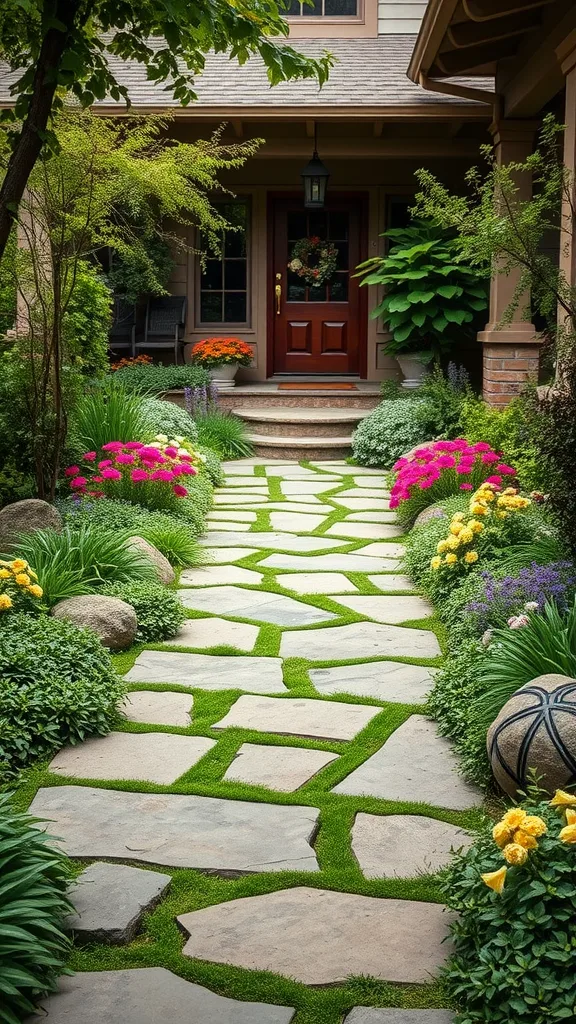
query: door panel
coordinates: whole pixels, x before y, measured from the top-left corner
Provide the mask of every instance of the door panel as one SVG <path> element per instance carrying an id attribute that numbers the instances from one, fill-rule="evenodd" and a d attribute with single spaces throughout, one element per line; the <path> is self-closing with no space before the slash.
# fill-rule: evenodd
<path id="1" fill-rule="evenodd" d="M 358 198 L 331 199 L 323 211 L 303 211 L 301 199 L 276 199 L 273 208 L 272 280 L 281 286 L 280 297 L 276 293 L 273 320 L 273 372 L 354 374 L 359 372 L 359 355 L 361 347 L 365 345 L 366 319 L 364 296 L 360 293 L 358 280 L 351 276 L 359 262 L 365 257 L 361 249 L 362 203 Z M 337 268 L 330 281 L 320 285 L 308 286 L 306 282 L 288 269 L 294 246 L 300 238 L 315 236 L 331 241 L 338 251 Z"/>

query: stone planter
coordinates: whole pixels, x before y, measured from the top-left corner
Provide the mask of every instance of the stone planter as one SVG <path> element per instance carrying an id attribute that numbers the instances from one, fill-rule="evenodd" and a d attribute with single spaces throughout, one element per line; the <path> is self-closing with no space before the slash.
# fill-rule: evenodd
<path id="1" fill-rule="evenodd" d="M 229 389 L 235 387 L 235 376 L 237 372 L 239 363 L 227 363 L 225 364 L 220 364 L 208 370 L 209 376 L 219 390 Z"/>
<path id="2" fill-rule="evenodd" d="M 418 388 L 421 384 L 426 372 L 426 365 L 422 362 L 418 353 L 410 354 L 397 355 L 396 358 L 404 377 L 401 386 L 406 389 L 413 389 Z"/>

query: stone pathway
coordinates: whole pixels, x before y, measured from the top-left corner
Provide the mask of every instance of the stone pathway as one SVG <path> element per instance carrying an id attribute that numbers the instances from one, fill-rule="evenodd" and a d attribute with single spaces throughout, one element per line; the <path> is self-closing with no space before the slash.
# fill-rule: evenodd
<path id="1" fill-rule="evenodd" d="M 422 986 L 422 999 L 446 958 L 448 921 L 435 875 L 448 861 L 451 849 L 467 845 L 481 795 L 459 777 L 452 750 L 422 711 L 441 650 L 429 621 L 434 609 L 417 594 L 401 566 L 403 549 L 383 473 L 335 461 L 305 465 L 251 459 L 225 464 L 226 482 L 216 495 L 203 539 L 204 565 L 181 573 L 178 591 L 190 615 L 173 641 L 139 653 L 125 676 L 130 688 L 123 721 L 112 734 L 57 753 L 50 766 L 50 784 L 37 792 L 31 813 L 46 819 L 70 856 L 93 862 L 79 876 L 70 928 L 80 941 L 122 945 L 120 970 L 108 970 L 111 961 L 78 952 L 81 973 L 62 982 L 61 991 L 45 1002 L 53 1024 L 82 1019 L 83 1024 L 155 1024 L 169 1010 L 174 1024 L 284 1024 L 315 1020 L 335 1024 L 452 1024 L 449 1010 L 405 1008 L 403 986 Z M 371 990 L 398 1006 L 386 1008 L 324 1004 L 324 986 L 343 985 L 350 976 L 370 976 Z M 170 970 L 159 967 L 161 922 L 170 922 Z M 148 913 L 160 915 L 148 934 Z M 138 953 L 149 944 L 152 961 Z M 193 871 L 206 874 L 201 888 Z"/>

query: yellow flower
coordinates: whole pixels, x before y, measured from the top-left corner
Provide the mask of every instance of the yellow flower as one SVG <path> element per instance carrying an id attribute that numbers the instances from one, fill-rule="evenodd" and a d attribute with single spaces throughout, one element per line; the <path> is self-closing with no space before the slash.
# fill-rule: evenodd
<path id="1" fill-rule="evenodd" d="M 509 864 L 519 866 L 523 865 L 528 858 L 528 853 L 526 849 L 518 843 L 513 842 L 509 844 L 504 848 L 503 853 L 504 858 Z"/>
<path id="2" fill-rule="evenodd" d="M 452 553 L 448 553 L 445 557 L 445 563 L 449 565 L 453 565 L 454 564 L 458 561 L 457 556 L 456 554 Z"/>
<path id="3" fill-rule="evenodd" d="M 460 541 L 465 544 L 472 542 L 474 536 L 473 531 L 465 527 L 461 531 L 459 537 Z"/>
<path id="4" fill-rule="evenodd" d="M 450 533 L 454 535 L 454 536 L 458 536 L 461 532 L 463 528 L 462 524 L 459 522 L 455 522 L 450 525 Z"/>
<path id="5" fill-rule="evenodd" d="M 506 826 L 512 830 L 514 830 L 523 826 L 525 820 L 528 816 L 522 808 L 518 807 L 513 807 L 503 817 L 501 820 Z"/>
<path id="6" fill-rule="evenodd" d="M 0 568 L 0 578 L 2 579 L 11 578 L 12 574 L 6 569 L 2 568 L 1 570 Z"/>
<path id="7" fill-rule="evenodd" d="M 566 812 L 566 820 L 568 825 L 576 825 L 576 811 L 567 807 Z"/>
<path id="8" fill-rule="evenodd" d="M 471 564 L 475 563 L 478 559 L 478 553 L 475 551 L 469 551 L 464 555 L 464 560 L 467 564 Z"/>
<path id="9" fill-rule="evenodd" d="M 498 846 L 502 849 L 512 840 L 512 832 L 503 822 L 499 822 L 493 827 L 492 834 L 493 838 L 497 846 Z"/>
<path id="10" fill-rule="evenodd" d="M 565 843 L 570 844 L 576 844 L 576 824 L 569 824 L 561 830 L 560 835 L 560 840 Z"/>
<path id="11" fill-rule="evenodd" d="M 488 490 L 487 489 L 483 496 L 483 500 L 486 502 L 492 502 L 495 500 L 495 496 L 493 492 L 494 491 Z"/>
<path id="12" fill-rule="evenodd" d="M 485 506 L 477 502 L 474 502 L 471 507 L 470 510 L 473 515 L 486 515 L 488 510 Z"/>
<path id="13" fill-rule="evenodd" d="M 438 554 L 443 554 L 447 549 L 447 544 L 446 540 L 440 540 L 442 541 L 438 542 L 436 550 L 437 550 Z"/>
<path id="14" fill-rule="evenodd" d="M 430 564 L 431 568 L 435 570 L 439 568 L 441 564 L 441 559 L 440 555 L 435 555 L 431 560 Z"/>
<path id="15" fill-rule="evenodd" d="M 538 844 L 535 838 L 522 830 L 521 828 L 514 833 L 513 842 L 528 850 L 537 848 Z"/>
<path id="16" fill-rule="evenodd" d="M 18 585 L 22 586 L 26 586 L 26 587 L 30 585 L 30 577 L 25 573 L 20 573 L 15 576 L 15 581 Z"/>
<path id="17" fill-rule="evenodd" d="M 539 837 L 547 833 L 547 825 L 542 818 L 533 815 L 529 815 L 521 822 L 521 830 L 530 836 Z"/>
<path id="18" fill-rule="evenodd" d="M 503 866 L 496 871 L 485 873 L 481 875 L 482 881 L 491 889 L 500 895 L 503 890 L 507 873 L 507 868 Z"/>
<path id="19" fill-rule="evenodd" d="M 10 597 L 6 594 L 0 594 L 0 611 L 7 610 L 12 607 L 13 603 Z"/>
<path id="20" fill-rule="evenodd" d="M 43 588 L 37 584 L 33 584 L 28 587 L 28 592 L 37 598 L 41 598 L 43 595 Z"/>
<path id="21" fill-rule="evenodd" d="M 467 527 L 474 533 L 478 533 L 484 531 L 484 524 L 474 519 L 468 521 Z"/>
<path id="22" fill-rule="evenodd" d="M 27 562 L 21 559 L 17 559 L 11 562 L 11 566 L 14 572 L 20 572 L 27 568 Z"/>
<path id="23" fill-rule="evenodd" d="M 464 513 L 460 512 L 458 512 L 453 514 L 452 518 L 452 522 L 462 522 L 464 518 Z"/>
<path id="24" fill-rule="evenodd" d="M 509 514 L 505 511 L 496 511 L 496 516 L 501 519 L 505 519 Z"/>
<path id="25" fill-rule="evenodd" d="M 460 545 L 460 539 L 456 536 L 452 535 L 446 539 L 447 548 L 453 551 L 457 549 Z"/>
<path id="26" fill-rule="evenodd" d="M 576 806 L 576 794 L 571 794 L 558 789 L 550 802 L 550 806 L 557 806 L 561 807 Z"/>

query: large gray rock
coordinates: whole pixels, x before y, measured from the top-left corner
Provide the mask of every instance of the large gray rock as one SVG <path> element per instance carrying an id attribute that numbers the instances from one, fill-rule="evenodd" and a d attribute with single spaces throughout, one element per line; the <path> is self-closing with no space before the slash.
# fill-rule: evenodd
<path id="1" fill-rule="evenodd" d="M 452 1024 L 454 1017 L 452 1011 L 439 1009 L 423 1009 L 419 1010 L 395 1008 L 385 1008 L 381 1009 L 369 1007 L 354 1007 L 345 1019 L 344 1024 Z"/>
<path id="2" fill-rule="evenodd" d="M 49 765 L 53 773 L 68 777 L 104 780 L 139 780 L 160 785 L 171 785 L 194 765 L 215 745 L 215 741 L 207 737 L 155 732 L 136 733 L 128 732 L 112 732 L 105 736 L 90 737 L 80 744 L 64 748 L 57 753 Z"/>
<path id="3" fill-rule="evenodd" d="M 296 1012 L 293 1008 L 231 999 L 220 996 L 201 986 L 194 984 L 174 975 L 163 967 L 115 971 L 85 972 L 59 980 L 59 992 L 42 1000 L 43 1013 L 28 1020 L 28 1024 L 74 1024 L 152 1024 L 167 1020 L 171 1024 L 278 1024 L 289 1024 Z"/>
<path id="4" fill-rule="evenodd" d="M 0 511 L 0 551 L 6 551 L 19 535 L 32 533 L 40 529 L 52 529 L 60 533 L 63 526 L 63 518 L 55 507 L 40 499 L 26 499 L 5 506 Z"/>
<path id="5" fill-rule="evenodd" d="M 441 507 L 434 505 L 426 508 L 419 513 L 414 523 L 414 527 L 419 527 L 425 525 L 435 519 L 447 519 L 446 513 Z"/>
<path id="6" fill-rule="evenodd" d="M 67 918 L 65 927 L 74 932 L 76 940 L 82 943 L 97 942 L 117 945 L 131 942 L 137 931 L 144 913 L 153 909 L 169 886 L 171 881 L 170 875 L 126 865 L 98 862 L 87 867 L 78 878 L 70 896 L 75 908 L 75 913 Z"/>
<path id="7" fill-rule="evenodd" d="M 357 813 L 352 831 L 352 848 L 364 876 L 371 879 L 388 877 L 409 878 L 438 871 L 450 862 L 451 851 L 469 847 L 473 839 L 468 833 L 454 825 L 422 815 L 377 815 Z"/>
<path id="8" fill-rule="evenodd" d="M 104 646 L 112 650 L 123 650 L 131 646 L 134 642 L 137 630 L 137 621 L 136 614 L 132 606 L 118 598 L 104 595 L 89 594 L 62 600 L 53 607 L 51 614 L 56 618 L 67 619 L 79 626 L 89 628 L 97 634 Z"/>
<path id="9" fill-rule="evenodd" d="M 242 695 L 232 706 L 224 718 L 213 724 L 212 729 L 240 728 L 283 735 L 293 735 L 327 740 L 346 741 L 352 740 L 373 718 L 381 713 L 381 708 L 368 705 L 350 704 L 342 702 L 292 697 L 283 700 L 275 697 L 248 695 Z"/>
<path id="10" fill-rule="evenodd" d="M 166 585 L 173 583 L 176 577 L 174 570 L 166 557 L 155 547 L 143 538 L 139 536 L 132 536 L 128 542 L 129 546 L 137 549 L 145 555 L 153 564 L 157 570 L 159 581 Z"/>
<path id="11" fill-rule="evenodd" d="M 529 782 L 531 771 L 536 770 L 539 785 L 551 794 L 558 788 L 565 789 L 575 782 L 576 748 L 576 680 L 559 674 L 545 674 L 524 685 L 509 699 L 488 731 L 487 748 L 496 780 L 506 793 L 514 797 L 519 789 L 524 790 Z"/>

